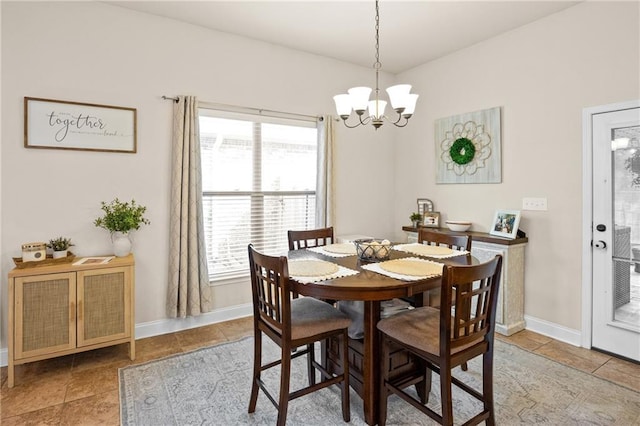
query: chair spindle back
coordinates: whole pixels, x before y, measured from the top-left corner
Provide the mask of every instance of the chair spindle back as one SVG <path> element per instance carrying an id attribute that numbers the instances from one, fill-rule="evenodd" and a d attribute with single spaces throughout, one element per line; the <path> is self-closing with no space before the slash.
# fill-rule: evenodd
<path id="1" fill-rule="evenodd" d="M 334 241 L 334 236 L 333 227 L 324 228 L 309 230 L 301 230 L 299 231 L 289 230 L 288 233 L 289 250 L 295 250 L 332 244 Z"/>
<path id="2" fill-rule="evenodd" d="M 430 244 L 441 245 L 443 244 L 448 247 L 457 250 L 461 250 L 471 251 L 471 237 L 468 235 L 455 235 L 442 233 L 424 228 L 420 228 L 418 235 L 418 242 L 422 243 L 426 242 Z"/>
<path id="3" fill-rule="evenodd" d="M 475 344 L 485 340 L 485 336 L 494 332 L 496 307 L 501 275 L 502 256 L 498 255 L 493 259 L 481 265 L 445 267 L 443 273 L 442 285 L 441 330 L 441 342 L 440 349 L 443 355 L 455 353 L 457 349 Z M 452 306 L 455 306 L 455 313 L 452 319 Z"/>
<path id="4" fill-rule="evenodd" d="M 254 316 L 260 319 L 271 327 L 285 334 L 286 330 L 290 331 L 291 308 L 290 302 L 292 295 L 289 282 L 287 258 L 283 256 L 277 257 L 267 256 L 256 251 L 250 243 L 248 247 L 254 312 Z"/>

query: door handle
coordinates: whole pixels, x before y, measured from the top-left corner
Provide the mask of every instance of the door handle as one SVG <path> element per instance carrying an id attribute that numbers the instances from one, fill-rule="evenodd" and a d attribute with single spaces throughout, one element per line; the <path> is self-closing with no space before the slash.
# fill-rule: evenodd
<path id="1" fill-rule="evenodd" d="M 607 245 L 605 241 L 600 240 L 593 243 L 592 243 L 595 248 L 604 249 L 606 249 Z"/>

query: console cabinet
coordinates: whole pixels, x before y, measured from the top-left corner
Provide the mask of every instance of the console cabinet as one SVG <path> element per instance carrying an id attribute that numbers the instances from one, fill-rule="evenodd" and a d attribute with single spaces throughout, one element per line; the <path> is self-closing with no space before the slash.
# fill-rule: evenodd
<path id="1" fill-rule="evenodd" d="M 481 262 L 485 262 L 500 254 L 503 258 L 500 290 L 498 294 L 498 301 L 496 309 L 496 332 L 509 336 L 525 328 L 524 311 L 524 271 L 525 249 L 528 238 L 524 237 L 519 237 L 513 240 L 494 236 L 486 233 L 476 232 L 464 232 L 471 236 L 472 241 L 471 254 Z M 416 243 L 418 239 L 417 228 L 403 227 L 409 243 Z M 436 230 L 445 233 L 452 233 L 451 231 L 443 229 Z"/>
<path id="2" fill-rule="evenodd" d="M 62 264 L 37 266 L 12 270 L 9 274 L 8 359 L 8 386 L 13 387 L 15 365 L 66 355 L 123 343 L 129 343 L 129 357 L 135 359 L 134 310 L 135 303 L 134 264 L 133 254 L 120 258 L 115 258 L 106 264 L 88 264 L 84 265 Z"/>

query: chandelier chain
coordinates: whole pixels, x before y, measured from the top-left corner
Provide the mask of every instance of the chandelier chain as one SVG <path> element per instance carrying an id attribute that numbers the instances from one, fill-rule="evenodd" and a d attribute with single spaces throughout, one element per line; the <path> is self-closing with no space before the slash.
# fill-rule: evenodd
<path id="1" fill-rule="evenodd" d="M 379 85 L 379 71 L 381 68 L 381 63 L 379 59 L 379 23 L 380 19 L 379 14 L 379 5 L 378 0 L 376 0 L 375 5 L 375 37 L 376 41 L 375 46 L 376 55 L 375 53 L 376 61 L 374 64 L 375 74 L 375 95 L 376 115 L 378 115 Z"/>
<path id="2" fill-rule="evenodd" d="M 376 55 L 375 53 L 376 61 L 374 64 L 374 68 L 378 69 L 382 66 L 381 65 L 379 58 L 379 8 L 378 1 L 376 0 L 375 7 L 376 5 L 375 26 L 375 47 Z"/>

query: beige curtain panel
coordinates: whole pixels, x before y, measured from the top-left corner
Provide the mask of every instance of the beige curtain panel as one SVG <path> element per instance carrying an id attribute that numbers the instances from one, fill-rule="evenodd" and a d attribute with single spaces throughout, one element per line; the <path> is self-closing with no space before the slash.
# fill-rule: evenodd
<path id="1" fill-rule="evenodd" d="M 334 195 L 333 156 L 335 135 L 333 126 L 334 120 L 331 115 L 326 115 L 317 121 L 318 139 L 318 158 L 316 194 L 316 227 L 320 228 L 334 225 L 335 220 L 334 205 Z"/>
<path id="2" fill-rule="evenodd" d="M 207 263 L 203 222 L 202 185 L 198 117 L 198 102 L 195 96 L 180 96 L 174 106 L 171 189 L 170 224 L 169 281 L 167 304 L 167 313 L 170 318 L 196 316 L 212 309 L 212 300 Z"/>

